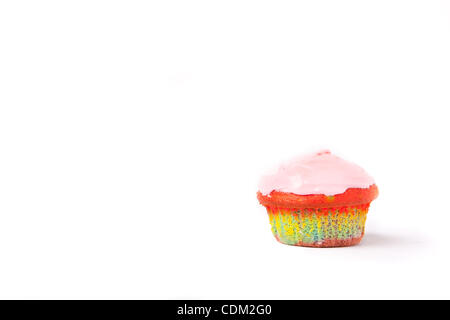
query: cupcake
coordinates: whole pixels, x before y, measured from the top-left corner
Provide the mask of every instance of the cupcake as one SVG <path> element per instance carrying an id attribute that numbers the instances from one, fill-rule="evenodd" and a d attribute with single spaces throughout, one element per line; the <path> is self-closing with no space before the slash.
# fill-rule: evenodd
<path id="1" fill-rule="evenodd" d="M 364 234 L 366 218 L 370 204 L 378 195 L 378 189 L 373 180 L 361 167 L 335 156 L 328 150 L 298 157 L 282 165 L 273 173 L 263 176 L 259 184 L 257 195 L 258 200 L 267 210 L 273 235 L 279 242 L 290 245 L 313 247 L 339 247 L 355 245 L 360 242 Z"/>

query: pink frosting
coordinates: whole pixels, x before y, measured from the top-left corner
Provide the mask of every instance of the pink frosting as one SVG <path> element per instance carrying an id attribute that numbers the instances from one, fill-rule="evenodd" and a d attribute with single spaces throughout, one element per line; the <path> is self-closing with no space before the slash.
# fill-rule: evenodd
<path id="1" fill-rule="evenodd" d="M 263 176 L 259 184 L 259 191 L 264 195 L 269 195 L 273 190 L 301 195 L 314 194 L 334 195 L 343 193 L 349 188 L 367 188 L 374 184 L 374 180 L 360 167 L 352 163 L 342 159 L 332 154 L 327 150 L 298 157 L 289 162 L 282 164 L 275 173 Z"/>

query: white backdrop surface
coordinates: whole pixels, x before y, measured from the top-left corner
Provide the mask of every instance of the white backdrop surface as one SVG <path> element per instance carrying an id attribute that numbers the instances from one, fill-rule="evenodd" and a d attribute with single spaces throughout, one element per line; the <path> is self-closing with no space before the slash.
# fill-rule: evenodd
<path id="1" fill-rule="evenodd" d="M 85 1 L 4 1 L 0 3 L 0 298 L 151 299 L 182 298 L 216 299 L 449 298 L 450 238 L 449 170 L 450 44 L 450 1 L 417 1 L 93 1 Z M 371 207 L 366 225 L 366 235 L 359 246 L 336 249 L 312 249 L 280 245 L 272 237 L 265 209 L 256 201 L 256 186 L 261 173 L 282 160 L 316 148 L 326 148 L 364 167 L 375 179 L 381 194 Z"/>

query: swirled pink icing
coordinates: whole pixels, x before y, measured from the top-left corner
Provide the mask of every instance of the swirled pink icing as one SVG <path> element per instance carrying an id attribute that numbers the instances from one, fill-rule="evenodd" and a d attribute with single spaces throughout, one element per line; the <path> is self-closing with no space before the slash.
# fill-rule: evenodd
<path id="1" fill-rule="evenodd" d="M 281 165 L 274 173 L 263 176 L 258 186 L 260 192 L 264 195 L 269 195 L 273 190 L 301 195 L 315 194 L 334 195 L 343 193 L 349 188 L 367 188 L 374 184 L 373 178 L 367 174 L 367 172 L 356 164 L 349 162 L 334 155 L 328 150 L 325 150 L 311 154 L 303 155 Z"/>

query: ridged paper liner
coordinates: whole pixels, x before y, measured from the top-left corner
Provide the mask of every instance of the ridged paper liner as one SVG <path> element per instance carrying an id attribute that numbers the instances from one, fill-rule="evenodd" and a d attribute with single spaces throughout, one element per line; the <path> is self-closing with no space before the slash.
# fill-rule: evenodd
<path id="1" fill-rule="evenodd" d="M 334 247 L 355 245 L 360 242 L 364 234 L 364 229 L 366 218 L 370 203 L 362 205 L 334 208 L 317 208 L 287 209 L 266 207 L 274 236 L 279 241 L 284 244 L 301 246 L 318 247 Z"/>

